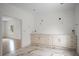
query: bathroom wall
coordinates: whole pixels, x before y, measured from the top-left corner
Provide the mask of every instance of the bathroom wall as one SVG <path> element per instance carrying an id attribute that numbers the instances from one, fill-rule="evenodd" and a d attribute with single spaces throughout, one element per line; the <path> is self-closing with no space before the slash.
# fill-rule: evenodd
<path id="1" fill-rule="evenodd" d="M 34 45 L 35 45 L 47 47 L 56 48 L 67 49 L 71 49 L 72 51 L 72 49 L 76 50 L 76 38 L 74 34 L 73 33 L 71 34 L 63 34 L 65 35 L 61 34 L 62 35 L 58 34 L 32 34 L 32 38 L 31 36 L 32 40 L 33 41 L 31 41 L 33 46 Z"/>
<path id="2" fill-rule="evenodd" d="M 22 19 L 22 47 L 26 47 L 26 46 L 30 45 L 31 41 L 30 42 L 31 38 L 30 40 L 30 34 L 32 31 L 33 27 L 33 23 L 34 21 L 33 20 L 34 18 L 31 12 L 27 9 L 26 11 L 16 6 L 14 6 L 11 4 L 0 4 L 0 16 L 8 16 L 20 19 L 21 21 Z"/>
<path id="3" fill-rule="evenodd" d="M 21 20 L 17 19 L 14 19 L 10 18 L 10 20 L 6 21 L 6 26 L 5 24 L 6 28 L 5 26 L 6 30 L 6 34 L 8 38 L 12 38 L 21 40 L 21 34 L 22 36 L 21 32 L 22 33 L 21 29 L 22 31 L 21 27 L 22 29 L 21 25 L 22 27 Z M 13 26 L 13 30 L 12 31 L 11 26 Z M 4 18 L 7 19 L 7 17 Z"/>
<path id="4" fill-rule="evenodd" d="M 7 26 L 6 25 L 7 22 L 6 21 L 2 21 L 2 35 L 3 38 L 7 36 L 6 33 L 7 32 L 6 29 Z M 2 20 L 2 18 L 0 19 Z"/>
<path id="5" fill-rule="evenodd" d="M 2 45 L 2 22 L 0 18 L 0 57 L 2 54 L 2 47 L 1 49 Z"/>
<path id="6" fill-rule="evenodd" d="M 75 14 L 75 10 L 74 6 L 76 5 L 72 4 L 40 4 L 38 5 L 37 3 L 37 5 L 39 9 L 37 9 L 35 10 L 39 13 L 36 13 L 35 17 L 36 15 L 36 23 L 35 27 L 37 32 L 35 33 L 49 34 L 66 34 L 71 33 L 74 28 L 75 19 L 74 21 L 75 17 L 74 19 L 75 15 L 74 12 Z M 39 10 L 40 9 L 42 10 Z"/>
<path id="7" fill-rule="evenodd" d="M 76 20 L 75 18 L 76 23 L 75 26 L 76 26 L 76 30 L 77 40 L 77 52 L 79 55 L 79 4 L 76 4 L 75 11 Z"/>
<path id="8" fill-rule="evenodd" d="M 71 48 L 74 49 L 72 48 L 76 49 L 76 43 L 77 45 L 76 41 L 76 37 L 74 32 L 73 34 L 73 30 L 75 30 L 75 4 L 70 4 L 66 3 L 68 4 L 64 3 L 66 4 L 37 4 L 36 8 L 37 7 L 35 10 L 36 10 L 35 13 L 36 11 L 35 23 L 36 21 L 35 28 L 35 34 L 33 33 L 35 35 L 32 35 L 32 43 L 41 44 L 47 45 L 51 45 L 53 48 L 54 46 L 61 47 Z"/>

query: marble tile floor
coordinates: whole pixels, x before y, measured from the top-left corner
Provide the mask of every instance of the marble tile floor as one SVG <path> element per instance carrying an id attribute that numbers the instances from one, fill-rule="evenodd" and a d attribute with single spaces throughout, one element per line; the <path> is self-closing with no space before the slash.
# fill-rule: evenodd
<path id="1" fill-rule="evenodd" d="M 30 47 L 20 49 L 16 51 L 16 56 L 76 56 L 76 52 L 72 50 L 68 50 L 60 49 L 51 48 L 38 46 L 28 46 Z M 9 56 L 11 56 L 11 54 L 6 55 Z M 14 55 L 13 54 L 13 56 L 14 56 Z"/>
<path id="2" fill-rule="evenodd" d="M 54 49 L 46 47 L 36 46 L 29 46 L 31 47 L 21 49 L 16 52 L 16 55 L 19 56 L 75 56 L 76 54 L 76 52 L 72 50 L 68 50 L 60 49 Z"/>

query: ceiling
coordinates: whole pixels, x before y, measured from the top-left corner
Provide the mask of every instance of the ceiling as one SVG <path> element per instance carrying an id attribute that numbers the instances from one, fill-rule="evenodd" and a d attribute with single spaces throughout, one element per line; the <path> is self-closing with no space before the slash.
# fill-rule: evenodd
<path id="1" fill-rule="evenodd" d="M 56 11 L 57 12 L 70 10 L 74 10 L 75 9 L 75 5 L 77 4 L 74 3 L 4 3 L 0 4 L 1 5 L 5 5 L 6 6 L 7 5 L 14 6 L 21 9 L 26 10 L 24 11 L 28 10 L 34 13 L 35 14 L 42 14 L 54 12 Z"/>
<path id="2" fill-rule="evenodd" d="M 63 3 L 65 4 L 61 3 L 13 3 L 10 5 L 13 5 L 17 7 L 21 8 L 25 10 L 29 10 L 34 12 L 35 13 L 45 13 L 53 11 L 56 11 L 63 10 L 61 11 L 66 10 L 73 10 L 75 8 L 75 4 L 73 3 Z"/>

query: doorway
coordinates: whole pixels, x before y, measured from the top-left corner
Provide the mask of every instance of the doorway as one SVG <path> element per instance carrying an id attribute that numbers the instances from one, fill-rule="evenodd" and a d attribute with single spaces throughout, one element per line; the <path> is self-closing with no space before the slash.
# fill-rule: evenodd
<path id="1" fill-rule="evenodd" d="M 22 21 L 16 18 L 8 17 L 3 17 L 1 18 L 2 20 L 2 55 L 11 54 L 16 54 L 16 50 L 21 48 L 22 32 Z"/>

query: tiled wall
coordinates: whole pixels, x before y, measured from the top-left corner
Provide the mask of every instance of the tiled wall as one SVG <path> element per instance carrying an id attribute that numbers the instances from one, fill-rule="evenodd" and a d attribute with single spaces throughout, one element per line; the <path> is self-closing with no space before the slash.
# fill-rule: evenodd
<path id="1" fill-rule="evenodd" d="M 39 45 L 44 46 L 42 45 L 46 46 L 54 48 L 54 47 L 58 47 L 67 48 L 76 49 L 76 36 L 73 34 L 32 34 L 31 37 L 32 35 L 31 39 L 33 39 L 31 41 L 32 45 Z"/>

